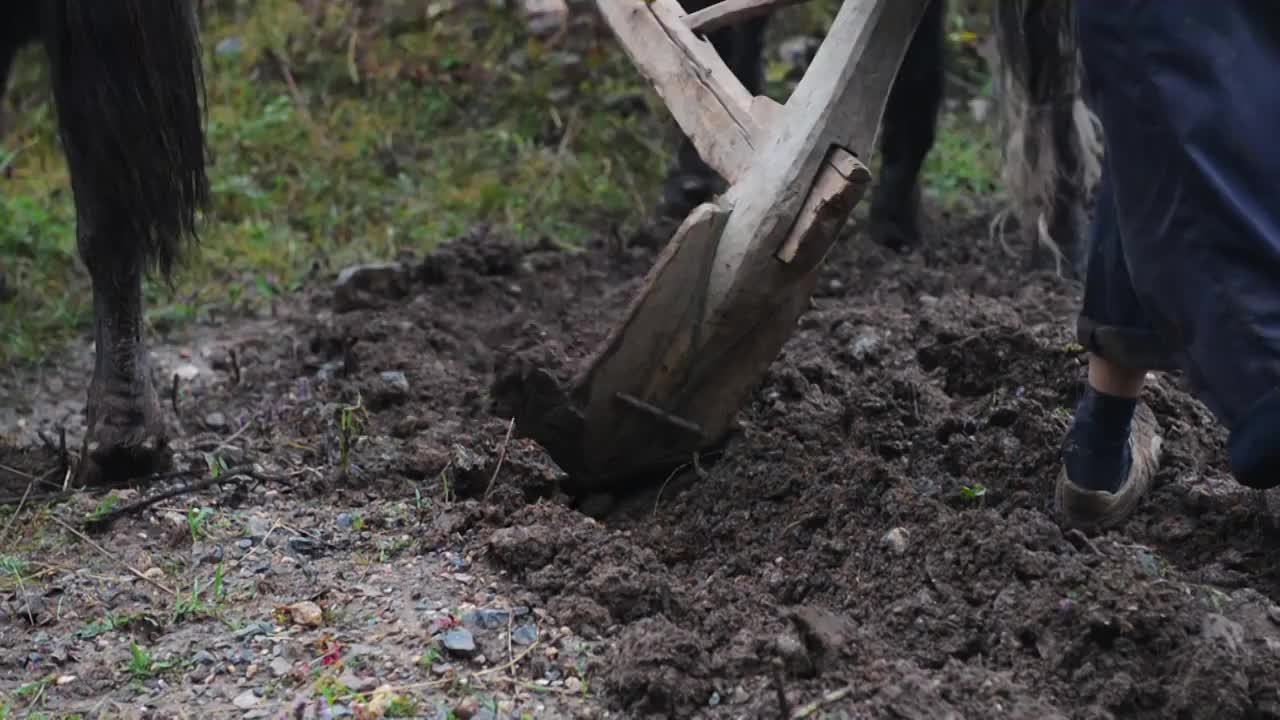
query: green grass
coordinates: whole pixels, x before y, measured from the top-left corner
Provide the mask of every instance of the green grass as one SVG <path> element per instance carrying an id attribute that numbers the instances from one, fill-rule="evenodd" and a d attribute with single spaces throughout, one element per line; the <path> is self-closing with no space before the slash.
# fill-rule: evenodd
<path id="1" fill-rule="evenodd" d="M 660 103 L 602 26 L 597 34 L 576 26 L 558 48 L 529 35 L 517 13 L 482 2 L 456 2 L 440 16 L 425 17 L 448 3 L 389 0 L 367 3 L 303 3 L 298 0 L 219 0 L 203 23 L 213 201 L 198 250 L 191 254 L 171 290 L 160 282 L 148 283 L 148 318 L 155 329 L 258 311 L 282 294 L 327 277 L 346 264 L 427 251 L 483 222 L 525 242 L 547 237 L 571 247 L 616 225 L 638 222 L 653 199 L 673 148 L 673 127 Z M 40 361 L 90 324 L 89 284 L 76 255 L 73 211 L 39 50 L 29 49 L 20 56 L 5 105 L 8 129 L 0 140 L 0 259 L 18 296 L 0 305 L 0 365 Z M 945 127 L 927 172 L 928 183 L 957 190 L 988 185 L 981 153 L 988 149 Z M 806 32 L 820 28 L 834 3 L 826 0 L 791 14 Z"/>
<path id="2" fill-rule="evenodd" d="M 416 16 L 430 4 L 405 1 L 373 3 L 382 17 L 357 17 L 351 3 L 322 3 L 320 16 L 311 16 L 297 0 L 243 0 L 206 18 L 204 28 L 213 200 L 201 244 L 179 276 L 172 294 L 159 282 L 148 286 L 149 318 L 158 325 L 259 308 L 277 295 L 352 262 L 423 252 L 481 222 L 498 227 L 525 241 L 546 237 L 572 245 L 607 229 L 608 223 L 638 214 L 665 165 L 653 129 L 662 127 L 654 100 L 607 37 L 571 39 L 572 63 L 528 34 L 514 12 L 489 10 L 488 3 L 457 3 L 459 9 L 430 21 Z M 10 174 L 0 201 L 0 255 L 19 297 L 0 306 L 1 362 L 39 359 L 90 321 L 89 288 L 75 251 L 73 213 L 39 52 L 22 54 L 7 104 L 10 129 L 0 142 L 0 163 Z M 638 93 L 648 101 L 647 111 L 629 115 L 611 110 L 614 99 Z"/>
<path id="3" fill-rule="evenodd" d="M 999 191 L 999 152 L 989 125 L 976 122 L 970 115 L 957 113 L 941 115 L 933 151 L 927 156 L 922 173 L 924 186 L 930 194 L 944 209 L 954 210 L 960 207 L 972 207 L 973 197 L 988 197 Z"/>

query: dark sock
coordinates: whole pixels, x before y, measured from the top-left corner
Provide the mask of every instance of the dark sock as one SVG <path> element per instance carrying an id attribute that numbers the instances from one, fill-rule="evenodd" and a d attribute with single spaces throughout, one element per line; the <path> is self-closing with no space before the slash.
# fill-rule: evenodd
<path id="1" fill-rule="evenodd" d="M 1128 477 L 1131 463 L 1130 436 L 1132 419 L 1137 405 L 1137 399 L 1119 397 L 1102 393 L 1087 386 L 1077 410 L 1063 446 L 1062 454 L 1068 478 L 1075 484 L 1086 489 L 1113 492 L 1117 491 Z"/>

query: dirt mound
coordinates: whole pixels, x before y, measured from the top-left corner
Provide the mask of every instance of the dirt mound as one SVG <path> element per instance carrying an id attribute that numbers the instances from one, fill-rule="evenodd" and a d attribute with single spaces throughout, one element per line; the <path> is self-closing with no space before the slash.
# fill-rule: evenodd
<path id="1" fill-rule="evenodd" d="M 1176 567 L 1171 559 L 1222 549 L 1220 538 L 1202 552 L 1188 534 L 1160 532 L 1171 522 L 1236 534 L 1235 552 L 1253 558 L 1276 542 L 1270 531 L 1244 531 L 1243 524 L 1268 525 L 1259 505 L 1245 511 L 1230 481 L 1207 493 L 1203 474 L 1223 476 L 1220 432 L 1171 377 L 1158 380 L 1151 397 L 1174 445 L 1156 494 L 1125 534 L 1094 539 L 1062 532 L 1047 513 L 1058 449 L 1083 373 L 1083 357 L 1071 334 L 1072 290 L 1048 278 L 1020 279 L 975 267 L 980 254 L 949 245 L 944 235 L 924 257 L 904 259 L 852 252 L 829 270 L 820 299 L 743 414 L 743 432 L 713 467 L 621 503 L 598 525 L 569 521 L 563 508 L 518 513 L 486 540 L 492 559 L 518 571 L 513 579 L 548 603 L 567 598 L 607 613 L 616 641 L 603 670 L 614 701 L 640 714 L 761 716 L 838 684 L 859 689 L 831 702 L 831 707 L 876 716 L 1188 716 L 1241 717 L 1273 711 L 1279 683 L 1271 678 L 1280 646 L 1273 587 L 1264 575 L 1228 588 Z M 779 610 L 787 607 L 819 608 L 853 628 L 834 648 L 824 648 Z M 1188 517 L 1188 495 L 1198 496 L 1198 511 Z"/>
<path id="2" fill-rule="evenodd" d="M 243 438 L 264 451 L 316 469 L 298 489 L 312 504 L 405 498 L 407 485 L 421 495 L 412 551 L 470 559 L 501 579 L 501 593 L 567 627 L 587 644 L 576 672 L 606 704 L 628 717 L 773 717 L 810 708 L 857 717 L 1280 717 L 1280 575 L 1274 560 L 1280 533 L 1264 496 L 1235 486 L 1226 473 L 1223 433 L 1174 376 L 1157 377 L 1148 396 L 1165 432 L 1167 457 L 1152 495 L 1122 530 L 1099 538 L 1063 532 L 1047 512 L 1058 450 L 1083 374 L 1084 356 L 1071 335 L 1076 289 L 1050 276 L 1026 276 L 987 241 L 984 220 L 944 227 L 920 254 L 902 256 L 855 241 L 839 247 L 823 277 L 815 304 L 740 416 L 741 429 L 725 450 L 631 496 L 576 509 L 559 490 L 566 477 L 534 443 L 512 438 L 509 417 L 489 386 L 515 353 L 528 353 L 568 374 L 594 349 L 633 294 L 655 251 L 603 243 L 574 254 L 551 246 L 516 247 L 481 230 L 413 263 L 409 296 L 389 306 L 332 314 L 326 290 L 281 319 L 275 339 L 237 340 L 237 381 L 191 394 L 180 407 L 192 443 L 197 419 L 215 411 L 250 422 Z M 40 465 L 8 450 L 0 460 L 31 473 Z M 522 673 L 561 673 L 538 655 Z M 343 416 L 358 427 L 344 439 Z"/>

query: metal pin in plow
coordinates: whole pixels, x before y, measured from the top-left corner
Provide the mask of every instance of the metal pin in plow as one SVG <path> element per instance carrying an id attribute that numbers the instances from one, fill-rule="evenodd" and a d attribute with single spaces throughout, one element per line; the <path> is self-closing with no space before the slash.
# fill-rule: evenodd
<path id="1" fill-rule="evenodd" d="M 776 357 L 808 304 L 825 256 L 872 179 L 861 158 L 870 158 L 891 86 L 928 0 L 846 0 L 806 74 L 784 106 L 764 97 L 751 97 L 701 33 L 799 0 L 726 0 L 689 15 L 673 0 L 597 0 L 597 5 L 631 59 L 654 86 L 703 159 L 730 183 L 727 193 L 694 209 L 667 244 L 620 323 L 566 389 L 559 386 L 545 369 L 527 368 L 499 382 L 498 403 L 514 412 L 517 434 L 537 440 L 570 476 L 569 492 L 621 490 L 627 483 L 648 481 L 722 442 L 735 417 Z"/>

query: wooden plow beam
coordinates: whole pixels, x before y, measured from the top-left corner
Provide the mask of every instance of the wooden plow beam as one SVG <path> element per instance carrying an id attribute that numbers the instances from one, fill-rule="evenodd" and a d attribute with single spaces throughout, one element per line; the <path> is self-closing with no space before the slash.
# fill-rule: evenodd
<path id="1" fill-rule="evenodd" d="M 726 0 L 689 15 L 673 0 L 597 0 L 598 7 L 633 62 L 652 84 L 705 161 L 731 183 L 727 193 L 693 210 L 664 249 L 621 322 L 566 389 L 556 385 L 546 370 L 525 367 L 497 400 L 514 412 L 518 434 L 538 440 L 570 476 L 569 492 L 608 491 L 658 477 L 724 440 L 735 417 L 764 376 L 807 307 L 825 256 L 872 179 L 864 162 L 873 152 L 885 104 L 903 57 L 929 0 L 846 0 L 804 77 L 785 104 L 749 94 L 702 34 L 799 0 Z"/>

